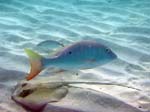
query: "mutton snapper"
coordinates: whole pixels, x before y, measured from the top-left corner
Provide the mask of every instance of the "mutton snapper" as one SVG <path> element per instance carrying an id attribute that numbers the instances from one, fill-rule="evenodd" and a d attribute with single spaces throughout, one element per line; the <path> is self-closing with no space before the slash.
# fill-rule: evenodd
<path id="1" fill-rule="evenodd" d="M 44 69 L 50 67 L 55 67 L 63 70 L 67 70 L 72 71 L 77 70 L 88 69 L 93 68 L 98 66 L 103 65 L 117 58 L 116 54 L 109 48 L 105 46 L 100 43 L 93 41 L 82 41 L 78 42 L 66 47 L 60 51 L 56 53 L 53 57 L 47 58 L 45 58 L 37 53 L 29 49 L 25 49 L 25 51 L 29 57 L 30 58 L 31 68 L 30 72 L 26 78 L 27 80 L 31 80 L 32 79 L 36 76 Z"/>

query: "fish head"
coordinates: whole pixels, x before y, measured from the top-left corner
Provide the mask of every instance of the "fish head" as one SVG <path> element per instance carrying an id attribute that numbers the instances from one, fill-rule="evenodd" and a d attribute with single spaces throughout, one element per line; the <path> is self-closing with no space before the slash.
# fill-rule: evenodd
<path id="1" fill-rule="evenodd" d="M 112 61 L 116 59 L 117 59 L 117 55 L 109 48 L 104 46 L 99 49 L 101 49 L 99 53 L 100 53 L 101 57 L 103 60 L 103 61 L 108 62 Z"/>

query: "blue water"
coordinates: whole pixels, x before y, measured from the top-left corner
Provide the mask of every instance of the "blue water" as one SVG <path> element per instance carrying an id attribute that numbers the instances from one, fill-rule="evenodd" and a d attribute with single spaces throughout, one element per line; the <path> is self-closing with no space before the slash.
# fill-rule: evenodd
<path id="1" fill-rule="evenodd" d="M 124 83 L 142 89 L 147 96 L 150 97 L 149 91 L 150 91 L 150 0 L 0 0 L 0 64 L 0 68 L 24 72 L 28 72 L 29 69 L 28 60 L 24 52 L 24 48 L 32 48 L 42 41 L 50 39 L 59 41 L 66 45 L 77 41 L 84 40 L 95 40 L 101 42 L 109 47 L 118 55 L 118 59 L 104 66 L 93 69 L 93 74 L 96 73 L 103 78 L 111 81 Z M 9 80 L 11 83 L 11 78 L 6 76 L 0 76 L 2 77 L 6 77 L 5 80 Z M 4 82 L 3 78 L 0 79 Z"/>

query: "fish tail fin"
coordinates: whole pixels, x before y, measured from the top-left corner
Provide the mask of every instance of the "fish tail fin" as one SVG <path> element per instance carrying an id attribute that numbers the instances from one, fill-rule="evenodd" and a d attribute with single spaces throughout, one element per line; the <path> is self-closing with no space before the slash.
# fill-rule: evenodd
<path id="1" fill-rule="evenodd" d="M 27 75 L 26 80 L 28 80 L 28 81 L 32 79 L 36 76 L 43 70 L 43 66 L 41 61 L 43 57 L 37 53 L 33 51 L 30 49 L 25 49 L 25 51 L 29 58 L 31 66 L 30 73 Z"/>

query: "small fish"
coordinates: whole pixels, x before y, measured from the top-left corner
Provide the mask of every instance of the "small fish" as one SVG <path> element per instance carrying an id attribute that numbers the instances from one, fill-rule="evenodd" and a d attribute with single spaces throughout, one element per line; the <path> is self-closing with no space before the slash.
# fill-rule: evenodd
<path id="1" fill-rule="evenodd" d="M 61 43 L 57 41 L 53 40 L 47 40 L 43 41 L 37 44 L 35 48 L 37 50 L 41 52 L 45 52 L 48 53 L 51 51 L 51 52 L 56 50 L 57 49 L 61 47 L 63 47 L 65 46 Z"/>
<path id="2" fill-rule="evenodd" d="M 53 56 L 49 58 L 45 58 L 40 55 L 37 53 L 29 49 L 25 49 L 25 51 L 29 57 L 30 58 L 31 68 L 30 72 L 26 78 L 27 80 L 31 80 L 32 79 L 36 76 L 44 69 L 50 67 L 55 67 L 64 70 L 74 71 L 78 70 L 87 69 L 93 68 L 98 66 L 103 65 L 117 58 L 116 54 L 112 52 L 109 48 L 105 46 L 100 43 L 93 41 L 81 41 L 76 43 L 75 43 L 66 47 L 60 51 L 58 52 Z"/>

